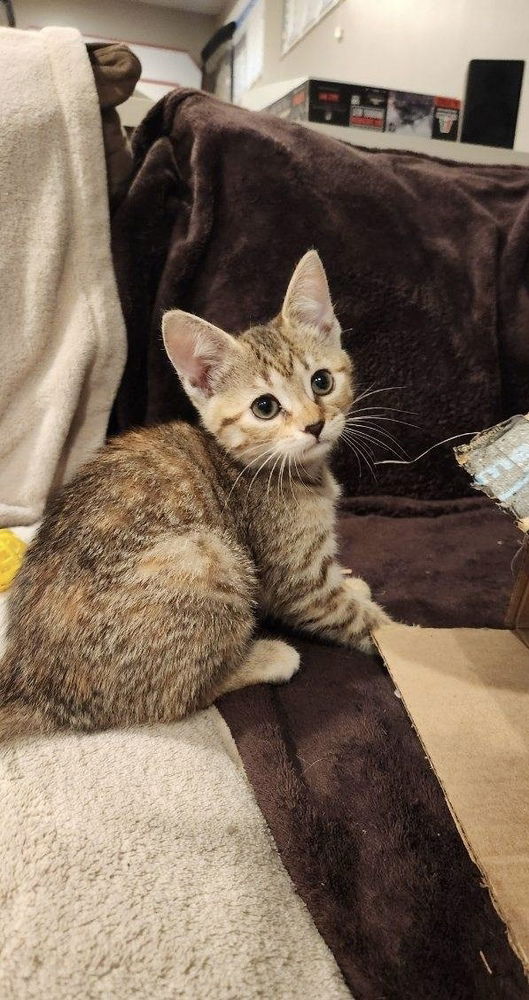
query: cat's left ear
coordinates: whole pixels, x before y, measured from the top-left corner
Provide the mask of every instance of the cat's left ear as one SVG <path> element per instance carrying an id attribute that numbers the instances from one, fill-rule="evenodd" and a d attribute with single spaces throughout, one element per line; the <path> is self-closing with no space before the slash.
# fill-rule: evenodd
<path id="1" fill-rule="evenodd" d="M 195 315 L 179 310 L 172 310 L 164 314 L 162 321 L 162 331 L 165 348 L 169 358 L 179 375 L 186 391 L 193 397 L 197 391 L 204 397 L 209 397 L 214 393 L 217 380 L 228 360 L 239 349 L 236 340 L 224 331 Z"/>
<path id="2" fill-rule="evenodd" d="M 297 265 L 288 287 L 282 309 L 282 316 L 289 323 L 313 326 L 324 336 L 340 340 L 340 327 L 333 310 L 327 279 L 320 257 L 315 250 L 309 250 Z"/>

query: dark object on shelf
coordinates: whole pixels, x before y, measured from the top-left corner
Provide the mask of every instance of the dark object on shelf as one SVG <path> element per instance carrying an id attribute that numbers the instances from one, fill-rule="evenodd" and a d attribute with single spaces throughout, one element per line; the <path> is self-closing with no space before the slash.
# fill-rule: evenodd
<path id="1" fill-rule="evenodd" d="M 233 47 L 232 40 L 237 27 L 237 21 L 230 21 L 217 30 L 201 51 L 202 69 L 202 75 L 201 88 L 211 93 L 216 92 L 218 78 L 220 73 L 227 70 L 229 78 L 228 88 L 230 92 L 220 95 L 233 101 Z"/>
<path id="2" fill-rule="evenodd" d="M 316 79 L 308 79 L 268 107 L 267 111 L 281 118 L 292 121 L 310 121 L 345 126 L 349 126 L 351 99 L 354 88 L 352 84 L 327 81 Z"/>
<path id="3" fill-rule="evenodd" d="M 346 127 L 350 126 L 381 132 L 404 132 L 425 137 L 454 141 L 457 137 L 461 101 L 451 98 L 397 91 L 363 85 L 307 78 L 268 107 L 267 111 L 285 120 L 301 122 L 315 122 Z"/>
<path id="4" fill-rule="evenodd" d="M 515 137 L 521 88 L 525 63 L 521 60 L 472 60 L 469 65 L 461 137 L 462 142 L 507 148 L 513 148 Z"/>
<path id="5" fill-rule="evenodd" d="M 349 122 L 351 126 L 384 132 L 386 125 L 386 121 L 388 97 L 388 90 L 384 89 L 360 86 L 354 86 L 351 93 Z"/>
<path id="6" fill-rule="evenodd" d="M 217 52 L 218 48 L 226 42 L 232 39 L 236 26 L 236 21 L 231 21 L 217 30 L 204 47 L 201 52 L 202 63 L 206 64 L 211 57 Z"/>

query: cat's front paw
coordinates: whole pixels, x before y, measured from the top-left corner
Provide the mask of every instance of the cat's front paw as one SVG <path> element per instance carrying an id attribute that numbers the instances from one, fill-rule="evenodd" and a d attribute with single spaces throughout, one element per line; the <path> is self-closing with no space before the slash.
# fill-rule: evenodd
<path id="1" fill-rule="evenodd" d="M 365 600 L 371 600 L 371 589 L 367 582 L 361 578 L 347 575 L 346 575 L 344 577 L 344 584 L 359 598 Z"/>
<path id="2" fill-rule="evenodd" d="M 355 629 L 354 633 L 351 637 L 351 645 L 360 650 L 367 653 L 372 653 L 375 649 L 371 634 L 374 630 L 383 625 L 391 623 L 391 618 L 382 607 L 375 602 L 369 599 L 359 601 L 359 605 L 357 618 L 355 622 Z"/>

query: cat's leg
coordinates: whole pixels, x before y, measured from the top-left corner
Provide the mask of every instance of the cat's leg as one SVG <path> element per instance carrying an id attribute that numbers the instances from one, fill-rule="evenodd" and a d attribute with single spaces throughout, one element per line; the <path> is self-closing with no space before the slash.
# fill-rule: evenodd
<path id="1" fill-rule="evenodd" d="M 371 589 L 367 582 L 361 578 L 347 575 L 349 576 L 344 576 L 344 583 L 357 597 L 371 599 Z"/>
<path id="2" fill-rule="evenodd" d="M 351 646 L 366 652 L 374 650 L 370 634 L 372 630 L 390 620 L 384 610 L 372 600 L 370 588 L 362 579 L 344 576 L 342 567 L 327 557 L 312 565 L 302 574 L 293 573 L 293 578 L 287 591 L 280 595 L 280 606 L 277 610 L 283 621 L 312 635 L 319 635 L 343 645 Z"/>
<path id="3" fill-rule="evenodd" d="M 218 695 L 244 687 L 262 683 L 284 683 L 290 680 L 299 668 L 300 659 L 299 654 L 295 649 L 283 641 L 262 639 L 254 642 L 251 647 L 247 657 L 241 665 L 226 677 L 218 691 Z"/>

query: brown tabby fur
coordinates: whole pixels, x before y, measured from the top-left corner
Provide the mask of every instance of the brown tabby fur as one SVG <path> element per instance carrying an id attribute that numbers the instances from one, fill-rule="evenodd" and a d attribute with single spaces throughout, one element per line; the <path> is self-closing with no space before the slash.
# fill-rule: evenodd
<path id="1" fill-rule="evenodd" d="M 109 443 L 49 504 L 36 540 L 29 550 L 12 595 L 7 650 L 0 674 L 4 734 L 68 727 L 82 730 L 174 720 L 212 703 L 219 694 L 250 683 L 287 681 L 299 667 L 298 652 L 283 642 L 255 638 L 258 617 L 264 612 L 298 629 L 369 651 L 369 630 L 385 618 L 362 580 L 346 580 L 335 559 L 334 509 L 339 490 L 327 465 L 328 452 L 340 435 L 353 399 L 351 363 L 341 346 L 323 269 L 316 253 L 310 251 L 300 263 L 292 279 L 281 315 L 265 326 L 250 329 L 237 340 L 197 318 L 175 310 L 164 318 L 165 345 L 183 384 L 201 414 L 202 428 L 176 423 L 130 433 Z M 263 392 L 275 394 L 284 407 L 273 420 L 258 419 L 249 406 Z M 330 395 L 315 396 L 310 387 L 311 374 L 322 367 L 331 371 L 336 383 Z M 325 420 L 319 443 L 305 427 Z"/>

